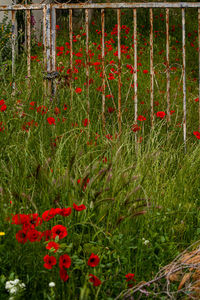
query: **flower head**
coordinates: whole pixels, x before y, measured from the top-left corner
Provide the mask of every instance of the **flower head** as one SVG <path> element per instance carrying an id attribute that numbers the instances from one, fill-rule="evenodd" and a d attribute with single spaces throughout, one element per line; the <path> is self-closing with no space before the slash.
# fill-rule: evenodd
<path id="1" fill-rule="evenodd" d="M 97 286 L 101 285 L 101 280 L 99 278 L 92 274 L 89 274 L 90 278 L 89 277 L 89 281 L 93 283 L 93 286 Z"/>
<path id="2" fill-rule="evenodd" d="M 99 257 L 93 253 L 92 253 L 88 261 L 88 265 L 92 267 L 94 267 L 98 265 L 100 261 Z"/>

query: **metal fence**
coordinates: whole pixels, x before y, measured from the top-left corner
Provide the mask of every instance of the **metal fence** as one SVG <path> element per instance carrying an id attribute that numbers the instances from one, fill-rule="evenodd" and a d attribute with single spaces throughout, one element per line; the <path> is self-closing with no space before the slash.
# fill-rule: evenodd
<path id="1" fill-rule="evenodd" d="M 27 52 L 27 76 L 30 86 L 31 70 L 31 22 L 30 18 L 31 10 L 43 10 L 43 57 L 46 70 L 46 77 L 44 81 L 44 89 L 55 94 L 55 86 L 54 81 L 57 74 L 56 69 L 56 10 L 69 10 L 69 29 L 70 51 L 70 69 L 72 74 L 73 60 L 73 43 L 72 32 L 73 28 L 72 19 L 72 13 L 73 9 L 85 9 L 86 43 L 86 74 L 87 82 L 86 89 L 88 113 L 90 108 L 89 93 L 89 36 L 88 9 L 96 9 L 101 10 L 102 44 L 101 50 L 102 64 L 102 114 L 103 126 L 105 129 L 105 37 L 105 9 L 114 9 L 117 13 L 117 26 L 118 48 L 118 118 L 119 134 L 121 134 L 121 45 L 121 9 L 132 9 L 133 13 L 133 21 L 134 67 L 134 121 L 137 122 L 138 115 L 137 66 L 137 9 L 142 8 L 149 9 L 150 25 L 150 95 L 151 117 L 151 126 L 154 127 L 154 66 L 153 43 L 153 8 L 165 8 L 166 14 L 166 66 L 167 96 L 167 122 L 170 123 L 170 69 L 169 46 L 169 9 L 178 8 L 182 10 L 182 58 L 183 110 L 183 137 L 186 150 L 186 55 L 185 32 L 185 10 L 188 8 L 194 8 L 198 9 L 198 39 L 199 71 L 199 100 L 200 98 L 200 2 L 194 3 L 190 2 L 168 3 L 165 2 L 161 3 L 154 2 L 144 3 L 69 3 L 58 4 L 57 2 L 53 4 L 44 4 L 42 0 L 40 4 L 8 5 L 0 6 L 0 11 L 12 11 L 12 77 L 15 78 L 16 42 L 16 11 L 26 11 L 26 30 Z M 71 102 L 73 97 L 72 84 L 70 80 L 69 85 L 71 96 Z M 200 129 L 200 99 L 199 101 L 199 131 Z M 13 81 L 13 90 L 15 90 L 15 84 Z"/>

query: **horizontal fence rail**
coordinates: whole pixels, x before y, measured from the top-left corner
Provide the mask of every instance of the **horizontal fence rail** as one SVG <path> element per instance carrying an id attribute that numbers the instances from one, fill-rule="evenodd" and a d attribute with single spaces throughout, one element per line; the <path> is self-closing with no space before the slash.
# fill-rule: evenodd
<path id="1" fill-rule="evenodd" d="M 27 80 L 28 88 L 30 87 L 31 71 L 31 19 L 30 14 L 31 10 L 43 10 L 43 59 L 46 72 L 46 78 L 44 81 L 44 89 L 46 94 L 51 93 L 55 96 L 56 88 L 54 80 L 57 76 L 56 67 L 56 9 L 69 10 L 69 31 L 70 53 L 70 76 L 72 75 L 73 63 L 73 32 L 72 15 L 73 9 L 85 9 L 86 47 L 86 94 L 88 115 L 90 110 L 89 91 L 89 28 L 88 9 L 97 9 L 101 10 L 101 31 L 102 29 L 101 50 L 102 80 L 102 114 L 103 128 L 105 128 L 105 85 L 106 81 L 105 70 L 105 41 L 104 37 L 105 29 L 105 9 L 116 9 L 117 17 L 117 29 L 118 51 L 117 55 L 118 59 L 118 120 L 119 134 L 121 134 L 121 123 L 122 119 L 121 104 L 122 99 L 121 90 L 121 77 L 122 73 L 121 56 L 121 9 L 133 9 L 133 34 L 134 56 L 134 70 L 133 74 L 134 90 L 134 121 L 137 122 L 138 114 L 138 99 L 137 76 L 137 9 L 144 8 L 149 9 L 150 27 L 150 108 L 151 126 L 154 127 L 154 81 L 153 26 L 153 8 L 165 8 L 166 14 L 166 80 L 167 86 L 166 90 L 167 100 L 167 121 L 170 125 L 170 68 L 169 45 L 169 9 L 179 8 L 182 12 L 182 79 L 183 85 L 182 89 L 183 93 L 183 138 L 186 152 L 186 60 L 185 27 L 185 9 L 190 8 L 198 8 L 198 36 L 199 74 L 199 80 L 198 84 L 199 90 L 199 100 L 200 98 L 200 2 L 195 3 L 189 2 L 168 3 L 164 2 L 152 2 L 148 3 L 79 3 L 47 4 L 36 4 L 0 5 L 0 11 L 12 11 L 12 60 L 13 94 L 15 90 L 15 84 L 14 79 L 16 75 L 15 61 L 16 59 L 16 11 L 26 11 L 26 32 L 27 62 Z M 72 104 L 73 94 L 72 84 L 70 80 L 69 84 L 70 92 L 70 100 Z M 200 129 L 200 100 L 199 102 L 199 131 Z"/>

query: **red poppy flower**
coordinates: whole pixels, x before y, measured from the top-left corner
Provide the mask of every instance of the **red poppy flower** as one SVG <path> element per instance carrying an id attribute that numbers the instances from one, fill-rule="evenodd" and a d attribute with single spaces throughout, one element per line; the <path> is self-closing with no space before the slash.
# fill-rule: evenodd
<path id="1" fill-rule="evenodd" d="M 138 118 L 139 121 L 145 121 L 146 119 L 147 118 L 141 115 L 139 115 Z"/>
<path id="2" fill-rule="evenodd" d="M 0 101 L 0 106 L 4 105 L 5 103 L 5 102 L 2 98 Z"/>
<path id="3" fill-rule="evenodd" d="M 148 73 L 148 70 L 143 70 L 143 73 L 146 74 Z"/>
<path id="4" fill-rule="evenodd" d="M 63 255 L 61 255 L 59 261 L 59 267 L 61 268 L 65 268 L 63 267 L 68 268 L 71 266 L 71 257 L 70 259 L 69 255 L 65 254 Z"/>
<path id="5" fill-rule="evenodd" d="M 3 104 L 0 108 L 0 109 L 2 112 L 6 110 L 7 108 L 6 104 Z"/>
<path id="6" fill-rule="evenodd" d="M 47 230 L 43 232 L 42 233 L 40 237 L 39 238 L 39 242 L 44 236 L 45 240 L 45 241 L 49 241 L 51 238 L 52 234 L 51 230 Z"/>
<path id="7" fill-rule="evenodd" d="M 197 139 L 200 139 L 200 132 L 196 131 L 194 131 L 193 134 L 195 135 Z"/>
<path id="8" fill-rule="evenodd" d="M 28 238 L 30 242 L 34 242 L 39 241 L 39 238 L 42 233 L 34 229 L 30 229 L 32 230 L 28 230 L 27 237 Z"/>
<path id="9" fill-rule="evenodd" d="M 108 112 L 111 113 L 115 111 L 115 108 L 111 107 L 108 107 Z"/>
<path id="10" fill-rule="evenodd" d="M 47 113 L 48 109 L 46 106 L 42 105 L 36 108 L 37 112 L 42 114 L 43 115 Z"/>
<path id="11" fill-rule="evenodd" d="M 61 280 L 65 281 L 64 282 L 68 280 L 69 277 L 65 269 L 64 268 L 60 268 L 60 272 L 59 270 Z"/>
<path id="12" fill-rule="evenodd" d="M 59 244 L 53 241 L 52 241 L 48 243 L 46 247 L 46 249 L 50 249 L 49 250 L 52 248 L 56 249 L 55 250 L 54 253 L 56 253 L 60 246 Z"/>
<path id="13" fill-rule="evenodd" d="M 60 109 L 57 107 L 55 107 L 54 112 L 56 115 L 60 113 Z"/>
<path id="14" fill-rule="evenodd" d="M 52 237 L 54 240 L 57 235 L 59 236 L 59 239 L 63 239 L 68 234 L 65 226 L 61 225 L 57 225 L 53 227 L 51 231 L 52 231 Z"/>
<path id="15" fill-rule="evenodd" d="M 135 281 L 134 276 L 136 275 L 132 273 L 129 273 L 125 275 L 126 279 L 127 282 L 131 280 Z"/>
<path id="16" fill-rule="evenodd" d="M 42 214 L 42 218 L 44 221 L 48 221 L 53 218 L 56 214 L 55 209 L 52 208 L 52 209 L 46 211 Z"/>
<path id="17" fill-rule="evenodd" d="M 56 125 L 55 123 L 55 119 L 52 117 L 48 117 L 50 118 L 47 118 L 48 123 L 51 125 L 53 124 Z"/>
<path id="18" fill-rule="evenodd" d="M 29 216 L 25 214 L 15 214 L 17 215 L 12 215 L 12 222 L 11 224 L 21 225 L 25 223 L 28 223 L 29 221 Z"/>
<path id="19" fill-rule="evenodd" d="M 81 93 L 82 91 L 82 89 L 80 88 L 76 88 L 75 92 L 77 93 Z"/>
<path id="20" fill-rule="evenodd" d="M 27 231 L 23 230 L 19 230 L 16 234 L 16 238 L 19 243 L 23 243 L 24 244 L 27 240 Z"/>
<path id="21" fill-rule="evenodd" d="M 45 263 L 44 266 L 44 267 L 48 269 L 52 269 L 53 265 L 56 265 L 56 258 L 53 256 L 45 255 L 47 256 L 43 256 L 45 257 L 43 258 Z"/>
<path id="22" fill-rule="evenodd" d="M 130 129 L 134 132 L 136 132 L 140 130 L 142 128 L 140 127 L 136 124 L 135 124 L 131 126 L 133 127 Z"/>
<path id="23" fill-rule="evenodd" d="M 93 283 L 93 286 L 97 286 L 101 285 L 101 280 L 99 278 L 92 274 L 89 274 L 90 278 L 89 277 L 89 281 Z"/>
<path id="24" fill-rule="evenodd" d="M 94 267 L 98 265 L 100 261 L 99 257 L 93 253 L 92 253 L 88 261 L 88 265 L 92 267 Z"/>
<path id="25" fill-rule="evenodd" d="M 69 216 L 71 214 L 72 210 L 72 209 L 70 206 L 69 208 L 65 208 L 61 209 L 60 214 L 59 212 L 60 215 L 66 217 L 64 216 Z"/>
<path id="26" fill-rule="evenodd" d="M 156 116 L 160 118 L 164 118 L 165 116 L 165 112 L 164 111 L 160 111 L 156 113 Z"/>
<path id="27" fill-rule="evenodd" d="M 199 100 L 199 98 L 197 98 L 196 97 L 195 102 L 198 102 Z"/>
<path id="28" fill-rule="evenodd" d="M 86 206 L 84 204 L 80 205 L 79 206 L 74 203 L 73 204 L 73 208 L 77 211 L 81 211 L 86 209 Z"/>
<path id="29" fill-rule="evenodd" d="M 90 122 L 90 120 L 88 120 L 87 118 L 82 121 L 84 127 L 88 127 L 87 126 Z"/>

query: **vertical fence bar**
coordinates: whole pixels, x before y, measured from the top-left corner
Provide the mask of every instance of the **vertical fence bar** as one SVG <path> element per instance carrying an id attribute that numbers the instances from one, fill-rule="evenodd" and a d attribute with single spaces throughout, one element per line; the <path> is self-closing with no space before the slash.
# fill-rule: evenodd
<path id="1" fill-rule="evenodd" d="M 166 69 L 167 85 L 167 121 L 169 124 L 171 120 L 170 115 L 170 77 L 169 60 L 169 10 L 167 7 L 166 12 L 166 63 L 167 71 Z"/>
<path id="2" fill-rule="evenodd" d="M 46 21 L 46 6 L 44 6 L 43 11 L 43 59 L 44 69 L 46 72 L 47 68 L 47 35 L 46 28 L 47 30 Z M 47 92 L 47 82 L 44 76 L 43 83 L 44 91 L 44 95 L 46 98 Z"/>
<path id="3" fill-rule="evenodd" d="M 15 81 L 15 70 L 16 72 L 15 68 L 16 68 L 15 66 L 16 54 L 15 50 L 16 52 L 16 42 L 15 27 L 16 23 L 15 22 L 16 13 L 13 9 L 12 14 L 12 90 L 13 88 L 12 94 L 14 97 L 15 93 L 16 84 Z"/>
<path id="4" fill-rule="evenodd" d="M 51 42 L 52 56 L 52 71 L 55 72 L 56 72 L 56 10 L 53 6 L 52 8 L 52 12 L 51 25 L 51 38 L 52 44 Z M 56 92 L 56 80 L 57 79 L 53 78 L 52 85 L 52 95 L 55 96 Z"/>
<path id="5" fill-rule="evenodd" d="M 69 9 L 69 32 L 70 48 L 70 72 L 69 79 L 70 95 L 70 105 L 72 110 L 73 95 L 72 82 L 72 77 L 73 69 L 72 71 L 73 63 L 73 52 L 72 35 L 72 28 L 73 30 L 72 25 L 73 27 L 72 22 L 72 9 Z"/>
<path id="6" fill-rule="evenodd" d="M 134 102 L 135 114 L 134 119 L 135 117 L 135 123 L 137 122 L 138 112 L 138 107 L 137 90 L 137 13 L 136 9 L 133 9 L 134 29 L 133 37 L 134 51 Z"/>
<path id="7" fill-rule="evenodd" d="M 31 66 L 31 14 L 30 10 L 27 10 L 26 15 L 26 22 L 27 32 L 26 30 L 27 36 L 27 82 L 28 90 L 30 93 L 30 88 Z"/>
<path id="8" fill-rule="evenodd" d="M 198 10 L 198 45 L 199 61 L 199 82 L 198 80 L 199 84 L 199 132 L 200 130 L 200 7 Z"/>
<path id="9" fill-rule="evenodd" d="M 24 27 L 25 31 L 25 39 L 24 44 L 25 42 L 24 46 L 25 52 L 27 49 L 27 22 L 25 22 L 25 29 Z M 24 11 L 25 18 L 27 21 L 27 10 Z M 27 5 L 27 0 L 25 0 L 25 4 Z"/>
<path id="10" fill-rule="evenodd" d="M 121 134 L 121 13 L 120 9 L 117 9 L 117 20 L 118 28 L 117 33 L 118 31 L 118 121 L 119 133 L 119 137 Z"/>
<path id="11" fill-rule="evenodd" d="M 153 61 L 153 12 L 151 7 L 150 12 L 150 74 L 151 78 L 150 87 L 150 92 L 151 110 L 151 125 L 153 128 L 154 124 L 154 107 L 153 102 L 154 84 L 154 78 Z"/>
<path id="12" fill-rule="evenodd" d="M 51 43 L 50 45 L 51 39 L 51 9 L 50 4 L 47 4 L 46 17 L 46 37 L 47 45 L 46 50 L 47 50 L 46 54 L 47 58 L 47 74 L 51 72 Z M 51 91 L 51 79 L 48 79 L 48 95 L 50 95 Z"/>
<path id="13" fill-rule="evenodd" d="M 186 9 L 182 8 L 182 43 L 183 61 L 183 135 L 184 141 L 185 153 L 187 149 L 186 148 L 186 69 L 185 48 L 185 10 Z"/>
<path id="14" fill-rule="evenodd" d="M 85 12 L 85 18 L 86 34 L 86 94 L 88 110 L 88 116 L 89 114 L 90 107 L 89 96 L 89 26 L 88 13 L 88 9 L 86 9 Z"/>
<path id="15" fill-rule="evenodd" d="M 101 15 L 102 33 L 102 114 L 103 130 L 105 130 L 105 18 L 104 9 L 101 10 Z"/>

